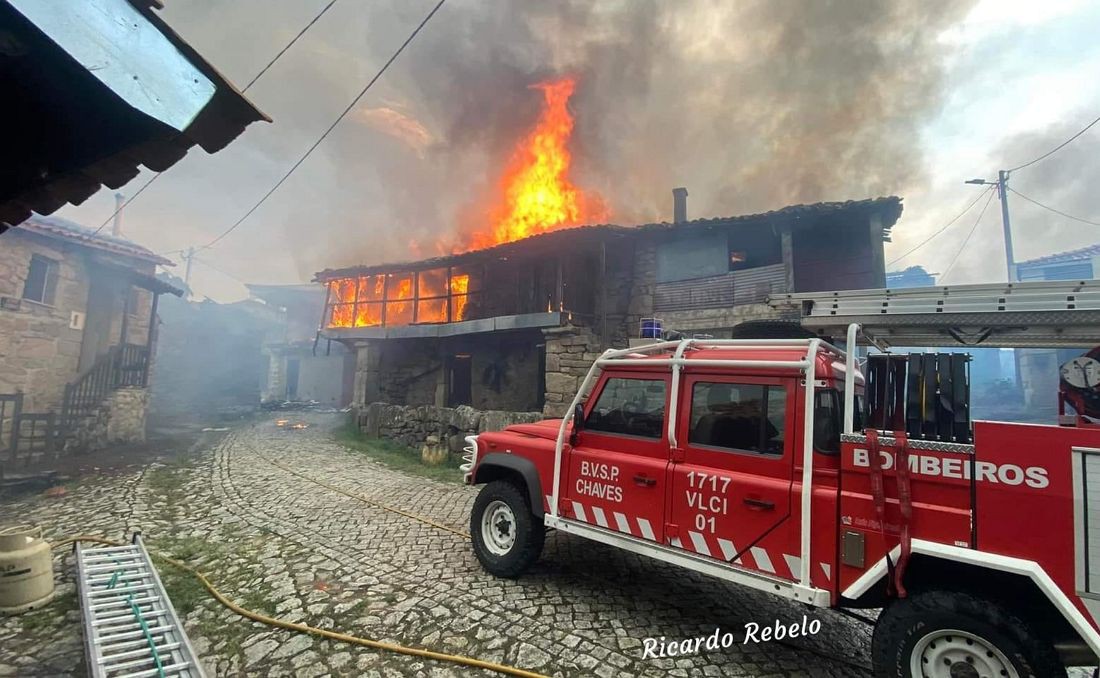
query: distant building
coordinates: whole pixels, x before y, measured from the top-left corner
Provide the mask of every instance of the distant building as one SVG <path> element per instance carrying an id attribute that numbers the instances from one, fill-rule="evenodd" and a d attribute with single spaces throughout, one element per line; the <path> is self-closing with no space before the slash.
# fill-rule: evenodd
<path id="1" fill-rule="evenodd" d="M 128 239 L 96 232 L 61 218 L 36 216 L 0 236 L 0 452 L 31 448 L 55 451 L 63 447 L 94 447 L 113 442 L 144 440 L 147 390 L 155 343 L 158 297 L 162 294 L 180 295 L 183 291 L 154 277 L 156 266 L 173 263 Z"/>
<path id="2" fill-rule="evenodd" d="M 325 288 L 317 283 L 292 285 L 246 285 L 252 295 L 272 308 L 280 321 L 264 340 L 263 349 L 266 362 L 260 395 L 261 401 L 312 401 L 334 407 L 344 407 L 351 401 L 355 375 L 355 354 L 339 342 L 319 338 L 320 313 L 324 306 Z"/>
<path id="3" fill-rule="evenodd" d="M 1100 242 L 1089 246 L 1016 263 L 1017 280 L 1022 281 L 1047 280 L 1084 280 L 1097 278 L 1096 272 L 1100 270 Z"/>
<path id="4" fill-rule="evenodd" d="M 1092 347 L 1083 347 L 1079 349 L 1017 349 L 1017 357 L 1024 394 L 1025 405 L 1031 408 L 1037 408 L 1053 416 L 1059 384 L 1059 369 L 1061 365 Z M 1016 273 L 1018 281 L 1065 281 L 1094 279 L 1100 271 L 1100 243 L 1016 263 Z"/>
<path id="5" fill-rule="evenodd" d="M 900 271 L 886 272 L 886 287 L 894 289 L 899 288 L 906 288 L 927 287 L 936 285 L 935 274 L 928 273 L 923 267 L 919 266 L 912 266 Z"/>

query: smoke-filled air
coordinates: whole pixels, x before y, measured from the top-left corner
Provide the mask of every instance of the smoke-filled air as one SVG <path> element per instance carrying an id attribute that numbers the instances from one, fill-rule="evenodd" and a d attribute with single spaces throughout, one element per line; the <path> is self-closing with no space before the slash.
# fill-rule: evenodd
<path id="1" fill-rule="evenodd" d="M 748 213 L 800 202 L 900 193 L 923 178 L 918 128 L 941 107 L 944 51 L 936 36 L 965 13 L 972 2 L 959 0 L 914 3 L 785 1 L 664 3 L 654 1 L 521 3 L 479 1 L 448 4 L 444 29 L 430 30 L 393 70 L 385 88 L 353 114 L 357 130 L 322 148 L 330 163 L 343 170 L 327 176 L 334 184 L 322 203 L 302 202 L 264 212 L 262 220 L 281 222 L 303 273 L 333 266 L 426 256 L 491 243 L 514 196 L 507 182 L 545 115 L 554 90 L 544 83 L 572 81 L 574 93 L 559 92 L 551 107 L 566 105 L 573 129 L 565 138 L 568 166 L 562 181 L 585 198 L 564 221 L 631 223 L 669 219 L 670 189 L 682 185 L 690 187 L 692 217 Z M 415 13 L 402 3 L 365 8 L 369 51 L 375 57 L 390 49 L 389 27 L 409 23 Z M 302 230 L 303 220 L 324 226 Z"/>

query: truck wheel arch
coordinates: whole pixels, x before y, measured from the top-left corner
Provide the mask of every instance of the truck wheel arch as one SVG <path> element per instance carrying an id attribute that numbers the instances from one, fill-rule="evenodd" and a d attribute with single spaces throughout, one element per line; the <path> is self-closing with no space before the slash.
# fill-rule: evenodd
<path id="1" fill-rule="evenodd" d="M 1081 651 L 1100 657 L 1100 635 L 1037 562 L 913 539 L 912 554 L 905 576 L 905 588 L 912 591 L 938 589 L 975 592 L 1014 607 L 1024 607 L 1033 618 L 1042 610 L 1044 626 L 1060 653 L 1071 653 L 1066 659 L 1086 660 Z M 867 570 L 864 576 L 842 592 L 842 605 L 859 608 L 880 607 L 885 603 L 885 558 Z M 890 557 L 896 562 L 899 551 L 895 548 Z"/>
<path id="2" fill-rule="evenodd" d="M 526 458 L 498 452 L 485 455 L 478 464 L 473 480 L 473 484 L 481 484 L 504 479 L 511 480 L 527 492 L 530 507 L 533 514 L 541 519 L 544 514 L 541 484 L 537 470 L 533 462 Z"/>

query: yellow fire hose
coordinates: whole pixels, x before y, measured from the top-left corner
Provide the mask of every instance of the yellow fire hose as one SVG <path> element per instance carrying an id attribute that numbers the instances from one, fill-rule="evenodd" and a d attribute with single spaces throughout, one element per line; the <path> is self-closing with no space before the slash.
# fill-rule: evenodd
<path id="1" fill-rule="evenodd" d="M 389 643 L 313 627 L 304 624 L 285 621 L 245 609 L 222 594 L 202 572 L 182 562 L 155 552 L 149 552 L 153 557 L 194 576 L 218 602 L 243 617 L 274 627 L 317 636 L 328 639 L 387 651 L 473 667 L 524 678 L 549 678 L 543 674 L 478 659 Z M 125 543 L 91 535 L 81 535 L 67 538 L 51 547 L 58 550 L 76 542 L 85 542 L 111 546 L 125 546 Z"/>
<path id="2" fill-rule="evenodd" d="M 364 638 L 313 627 L 299 623 L 289 622 L 248 610 L 238 605 L 221 593 L 202 572 L 182 562 L 155 552 L 150 552 L 153 557 L 194 576 L 219 603 L 241 616 L 270 626 L 356 645 L 478 668 L 523 678 L 549 678 L 542 674 L 496 663 L 459 655 L 455 655 Z M 261 459 L 293 475 L 337 493 L 386 511 L 401 515 L 436 528 L 449 532 L 468 540 L 472 537 L 466 532 L 421 516 L 388 506 L 360 495 L 349 492 L 301 473 L 252 450 Z M 59 549 L 79 541 L 112 546 L 125 546 L 123 543 L 97 536 L 82 535 L 66 538 L 54 545 L 53 549 Z"/>

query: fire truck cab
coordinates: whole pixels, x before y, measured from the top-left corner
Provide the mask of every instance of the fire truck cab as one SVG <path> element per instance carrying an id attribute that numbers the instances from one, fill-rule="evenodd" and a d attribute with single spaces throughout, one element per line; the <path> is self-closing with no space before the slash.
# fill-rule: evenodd
<path id="1" fill-rule="evenodd" d="M 1100 638 L 1100 428 L 969 421 L 965 356 L 943 354 L 871 356 L 862 372 L 854 356 L 818 338 L 755 340 L 684 340 L 605 352 L 592 366 L 564 419 L 514 426 L 468 438 L 467 483 L 484 484 L 470 515 L 474 550 L 483 567 L 497 576 L 517 577 L 538 558 L 548 527 L 818 607 L 883 608 L 874 629 L 871 655 L 879 676 L 1065 676 L 1065 666 L 1097 664 Z M 851 325 L 846 346 L 855 346 L 859 327 Z"/>

